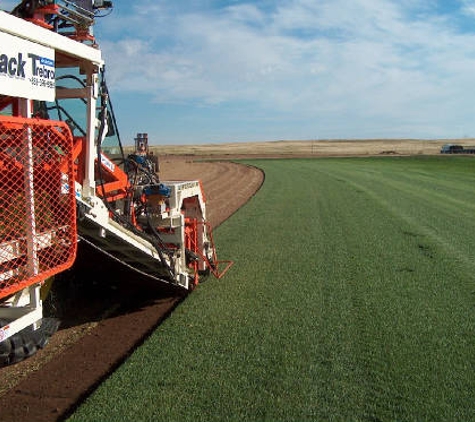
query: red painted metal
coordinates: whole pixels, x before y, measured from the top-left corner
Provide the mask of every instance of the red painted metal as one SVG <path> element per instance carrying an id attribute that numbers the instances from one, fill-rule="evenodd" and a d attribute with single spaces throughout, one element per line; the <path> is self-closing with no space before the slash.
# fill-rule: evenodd
<path id="1" fill-rule="evenodd" d="M 5 116 L 0 116 L 0 298 L 8 296 L 69 268 L 75 260 L 77 239 L 73 162 L 73 138 L 67 125 L 61 122 Z"/>

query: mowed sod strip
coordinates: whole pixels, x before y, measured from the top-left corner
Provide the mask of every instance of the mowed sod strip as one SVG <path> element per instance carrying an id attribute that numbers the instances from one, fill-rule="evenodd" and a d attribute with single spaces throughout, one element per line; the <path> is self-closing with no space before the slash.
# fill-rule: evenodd
<path id="1" fill-rule="evenodd" d="M 214 233 L 221 258 L 233 258 L 236 264 L 222 280 L 209 279 L 187 298 L 170 317 L 70 418 L 74 421 L 160 420 L 167 421 L 290 421 L 317 420 L 368 421 L 475 420 L 475 161 L 470 157 L 385 157 L 373 158 L 266 160 L 249 162 L 265 170 L 265 183 L 257 195 Z"/>

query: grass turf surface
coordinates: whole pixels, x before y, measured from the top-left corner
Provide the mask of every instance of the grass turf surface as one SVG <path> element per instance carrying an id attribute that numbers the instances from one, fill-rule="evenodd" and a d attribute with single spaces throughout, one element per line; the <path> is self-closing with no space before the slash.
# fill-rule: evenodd
<path id="1" fill-rule="evenodd" d="M 266 172 L 265 184 L 256 197 L 214 233 L 220 257 L 236 259 L 235 265 L 222 281 L 212 279 L 201 285 L 169 318 L 71 417 L 72 421 L 160 420 L 165 421 L 302 421 L 475 420 L 475 218 L 475 162 L 472 157 L 365 158 L 252 161 Z"/>

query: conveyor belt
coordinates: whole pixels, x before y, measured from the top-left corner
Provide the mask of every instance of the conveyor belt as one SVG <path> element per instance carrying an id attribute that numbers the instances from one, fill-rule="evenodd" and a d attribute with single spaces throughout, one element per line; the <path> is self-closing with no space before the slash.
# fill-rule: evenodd
<path id="1" fill-rule="evenodd" d="M 117 224 L 114 225 L 115 232 L 108 231 L 94 222 L 86 219 L 78 224 L 78 238 L 103 253 L 125 266 L 143 275 L 161 282 L 172 284 L 178 284 L 171 275 L 168 267 L 163 264 L 161 259 L 154 245 L 145 239 L 136 235 Z M 117 230 L 123 231 L 121 236 L 117 235 Z M 141 249 L 134 245 L 141 244 Z"/>

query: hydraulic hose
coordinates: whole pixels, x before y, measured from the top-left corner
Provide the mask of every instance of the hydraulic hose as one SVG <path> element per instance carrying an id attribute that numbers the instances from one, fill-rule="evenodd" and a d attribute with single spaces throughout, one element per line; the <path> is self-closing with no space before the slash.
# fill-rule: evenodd
<path id="1" fill-rule="evenodd" d="M 101 189 L 104 200 L 103 201 L 109 212 L 113 215 L 115 220 L 138 236 L 139 236 L 152 243 L 158 253 L 161 264 L 164 266 L 172 280 L 174 279 L 174 272 L 166 260 L 163 252 L 167 250 L 159 234 L 151 222 L 150 215 L 146 212 L 147 222 L 154 236 L 155 237 L 151 237 L 138 230 L 129 220 L 118 214 L 110 205 L 106 199 L 106 193 L 105 191 L 101 160 L 102 154 L 102 143 L 107 126 L 108 116 L 107 112 L 108 94 L 104 73 L 101 84 L 101 104 L 100 117 L 101 117 L 96 149 L 98 166 L 98 170 Z M 153 177 L 147 170 L 146 174 L 153 182 Z"/>

